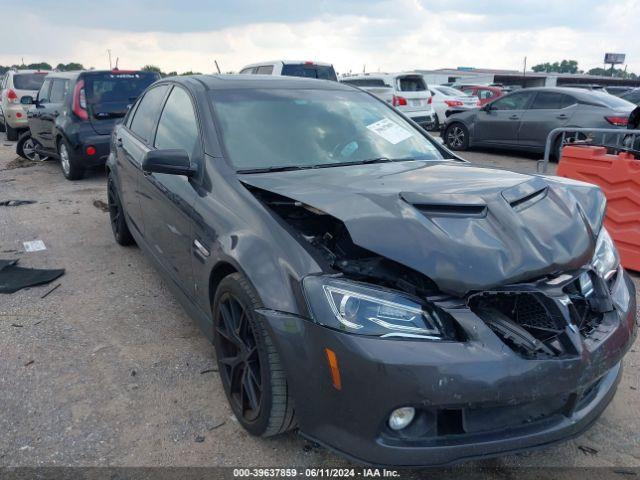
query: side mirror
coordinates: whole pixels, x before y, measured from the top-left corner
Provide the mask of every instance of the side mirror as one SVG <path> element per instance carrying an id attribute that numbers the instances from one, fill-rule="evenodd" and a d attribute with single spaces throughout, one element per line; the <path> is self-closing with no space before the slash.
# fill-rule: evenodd
<path id="1" fill-rule="evenodd" d="M 492 106 L 490 102 L 482 107 L 482 111 L 483 110 L 488 113 L 492 110 Z"/>
<path id="2" fill-rule="evenodd" d="M 33 105 L 35 102 L 33 97 L 28 95 L 26 95 L 21 97 L 20 102 L 23 105 Z"/>
<path id="3" fill-rule="evenodd" d="M 186 151 L 179 149 L 166 149 L 164 150 L 153 150 L 148 152 L 145 156 L 142 163 L 142 170 L 146 173 L 159 173 L 175 175 L 183 175 L 189 177 L 193 176 L 197 171 L 192 167 L 189 157 Z"/>

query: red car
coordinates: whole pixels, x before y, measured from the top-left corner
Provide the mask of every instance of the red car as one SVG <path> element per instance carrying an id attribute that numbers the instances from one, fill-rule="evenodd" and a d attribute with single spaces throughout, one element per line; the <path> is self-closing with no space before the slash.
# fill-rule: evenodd
<path id="1" fill-rule="evenodd" d="M 498 87 L 479 85 L 464 85 L 456 88 L 470 95 L 476 96 L 479 100 L 481 106 L 503 95 L 503 90 Z"/>

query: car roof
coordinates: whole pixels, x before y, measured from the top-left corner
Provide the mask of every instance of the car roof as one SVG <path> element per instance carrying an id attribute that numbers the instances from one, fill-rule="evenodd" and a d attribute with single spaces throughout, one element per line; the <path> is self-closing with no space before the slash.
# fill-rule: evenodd
<path id="1" fill-rule="evenodd" d="M 88 74 L 98 74 L 111 73 L 115 74 L 142 73 L 156 73 L 154 72 L 149 72 L 142 70 L 117 70 L 81 70 L 67 71 L 63 72 L 53 71 L 48 74 L 48 77 L 55 78 L 73 79 L 81 75 Z"/>
<path id="2" fill-rule="evenodd" d="M 330 63 L 315 61 L 305 60 L 307 61 L 299 60 L 272 60 L 270 61 L 266 61 L 249 64 L 244 66 L 241 70 L 248 68 L 263 66 L 272 65 L 280 63 L 284 65 L 301 65 L 308 64 L 318 66 L 323 66 L 330 67 L 333 65 Z"/>
<path id="3" fill-rule="evenodd" d="M 304 89 L 327 90 L 353 90 L 353 87 L 341 84 L 335 81 L 289 76 L 226 74 L 218 74 L 214 75 L 191 75 L 185 76 L 169 77 L 158 82 L 171 82 L 180 83 L 188 86 L 195 81 L 199 83 L 209 90 L 246 89 Z"/>
<path id="4" fill-rule="evenodd" d="M 26 69 L 21 69 L 19 70 L 8 70 L 7 73 L 12 74 L 19 74 L 44 73 L 49 73 L 50 71 L 51 70 L 46 70 Z"/>

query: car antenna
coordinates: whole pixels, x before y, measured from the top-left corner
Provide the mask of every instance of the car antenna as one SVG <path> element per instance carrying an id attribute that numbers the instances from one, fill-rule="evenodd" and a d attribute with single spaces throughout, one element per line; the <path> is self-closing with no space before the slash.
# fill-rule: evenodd
<path id="1" fill-rule="evenodd" d="M 116 58 L 115 66 L 114 70 L 118 70 L 118 67 L 119 57 Z"/>
<path id="2" fill-rule="evenodd" d="M 221 74 L 221 71 L 219 66 L 217 60 L 214 59 L 214 61 L 218 74 Z"/>

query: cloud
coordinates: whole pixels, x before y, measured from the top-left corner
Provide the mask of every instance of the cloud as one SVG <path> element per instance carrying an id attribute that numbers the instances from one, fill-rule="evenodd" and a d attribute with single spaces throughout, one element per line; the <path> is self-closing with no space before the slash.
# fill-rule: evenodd
<path id="1" fill-rule="evenodd" d="M 4 22 L 0 35 L 0 64 L 46 60 L 52 63 L 75 61 L 98 68 L 108 67 L 106 48 L 119 57 L 121 67 L 135 68 L 154 63 L 165 70 L 213 72 L 215 58 L 224 70 L 238 70 L 245 64 L 278 58 L 331 61 L 339 72 L 360 71 L 365 64 L 368 70 L 392 71 L 409 69 L 466 66 L 520 69 L 525 55 L 529 65 L 566 58 L 578 60 L 583 70 L 601 65 L 604 51 L 626 52 L 630 70 L 640 72 L 640 48 L 635 40 L 637 27 L 635 15 L 640 6 L 640 0 L 607 1 L 579 0 L 564 3 L 545 0 L 498 1 L 444 0 L 322 0 L 311 3 L 282 0 L 267 2 L 252 0 L 223 3 L 204 1 L 103 0 L 86 9 L 69 0 L 24 0 L 28 6 L 14 13 L 12 22 Z M 39 32 L 30 36 L 24 32 Z"/>

